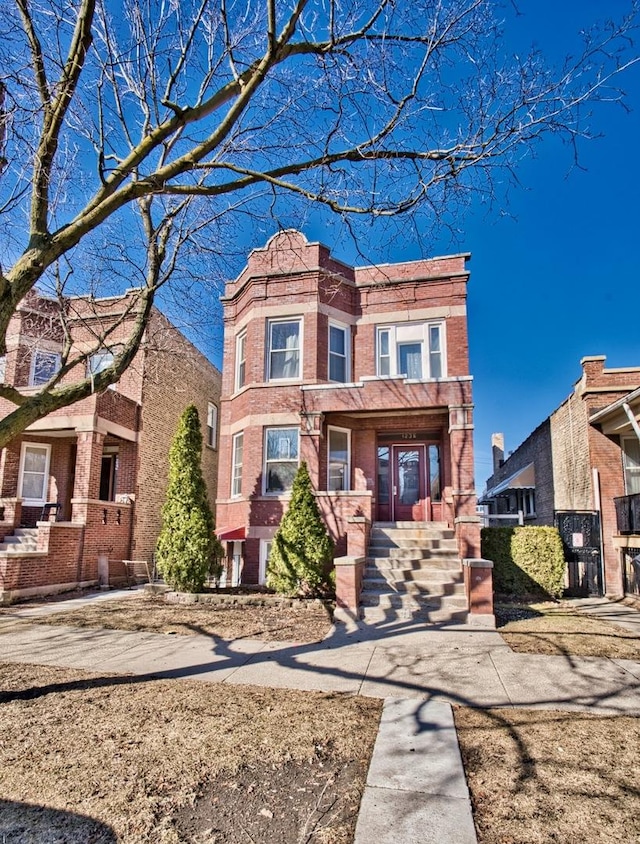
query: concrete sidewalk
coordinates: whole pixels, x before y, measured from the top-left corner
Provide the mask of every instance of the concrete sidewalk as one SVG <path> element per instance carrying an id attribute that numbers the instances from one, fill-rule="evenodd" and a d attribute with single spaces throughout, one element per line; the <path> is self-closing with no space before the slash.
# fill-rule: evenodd
<path id="1" fill-rule="evenodd" d="M 396 844 L 474 844 L 475 840 L 469 797 L 455 734 L 451 704 L 485 707 L 515 706 L 582 711 L 610 715 L 623 714 L 640 715 L 640 662 L 631 660 L 514 654 L 497 632 L 462 626 L 441 628 L 408 622 L 392 622 L 373 628 L 334 628 L 322 642 L 304 645 L 243 639 L 229 641 L 213 636 L 184 636 L 53 626 L 37 623 L 38 617 L 88 603 L 136 593 L 120 592 L 21 609 L 0 616 L 0 662 L 22 662 L 78 668 L 107 675 L 130 674 L 145 680 L 168 678 L 359 694 L 386 699 L 357 826 L 355 844 Z M 640 612 L 618 612 L 625 624 L 640 623 Z M 611 614 L 616 605 L 585 605 L 583 610 Z"/>

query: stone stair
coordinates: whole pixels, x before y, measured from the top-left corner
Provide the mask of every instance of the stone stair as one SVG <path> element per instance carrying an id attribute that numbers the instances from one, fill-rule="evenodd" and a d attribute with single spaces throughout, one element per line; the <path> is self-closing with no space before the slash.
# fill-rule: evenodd
<path id="1" fill-rule="evenodd" d="M 443 523 L 425 522 L 397 522 L 393 523 L 374 523 L 371 533 L 360 601 L 360 618 L 367 623 L 414 619 L 432 623 L 467 622 L 467 608 L 461 564 L 454 532 Z"/>
<path id="2" fill-rule="evenodd" d="M 38 528 L 16 528 L 11 535 L 6 535 L 0 546 L 0 553 L 14 554 L 21 553 L 29 553 L 37 550 L 37 542 Z"/>

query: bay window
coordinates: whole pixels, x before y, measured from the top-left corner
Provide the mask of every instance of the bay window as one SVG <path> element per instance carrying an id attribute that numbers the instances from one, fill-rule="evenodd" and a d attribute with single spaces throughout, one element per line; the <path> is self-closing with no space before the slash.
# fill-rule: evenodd
<path id="1" fill-rule="evenodd" d="M 291 320 L 272 320 L 268 322 L 268 369 L 267 376 L 268 380 L 284 380 L 301 378 L 301 319 L 295 319 Z"/>
<path id="2" fill-rule="evenodd" d="M 350 341 L 349 328 L 335 323 L 329 323 L 329 381 L 345 383 L 349 381 L 350 377 L 349 367 L 350 357 Z"/>
<path id="3" fill-rule="evenodd" d="M 299 465 L 299 428 L 267 428 L 265 432 L 264 489 L 265 493 L 281 493 L 291 489 Z"/>
<path id="4" fill-rule="evenodd" d="M 234 435 L 232 442 L 232 470 L 231 497 L 239 497 L 242 492 L 243 447 L 243 431 Z"/>

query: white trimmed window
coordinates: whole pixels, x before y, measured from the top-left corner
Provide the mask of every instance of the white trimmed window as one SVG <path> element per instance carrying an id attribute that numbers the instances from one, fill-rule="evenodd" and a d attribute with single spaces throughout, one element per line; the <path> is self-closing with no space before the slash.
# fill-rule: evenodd
<path id="1" fill-rule="evenodd" d="M 94 353 L 89 359 L 87 366 L 87 377 L 92 378 L 113 364 L 114 358 L 113 352 L 105 350 Z M 117 386 L 113 383 L 108 385 L 108 389 L 115 390 Z"/>
<path id="2" fill-rule="evenodd" d="M 218 411 L 217 406 L 209 401 L 207 408 L 207 445 L 215 449 L 217 444 Z"/>
<path id="3" fill-rule="evenodd" d="M 444 323 L 413 323 L 395 326 L 382 326 L 377 329 L 377 375 L 382 376 L 398 376 L 418 380 L 443 377 L 445 373 L 444 360 Z"/>
<path id="4" fill-rule="evenodd" d="M 243 447 L 243 432 L 234 435 L 232 442 L 232 472 L 231 497 L 239 497 L 242 492 Z"/>
<path id="5" fill-rule="evenodd" d="M 4 382 L 6 375 L 6 365 L 7 359 L 5 354 L 0 357 L 0 382 Z"/>
<path id="6" fill-rule="evenodd" d="M 268 494 L 278 494 L 291 489 L 299 464 L 299 428 L 266 428 L 265 432 L 264 491 Z"/>
<path id="7" fill-rule="evenodd" d="M 235 380 L 235 389 L 239 390 L 245 385 L 246 381 L 246 330 L 236 337 L 236 357 Z"/>
<path id="8" fill-rule="evenodd" d="M 258 583 L 263 586 L 266 582 L 266 576 L 269 557 L 273 543 L 273 539 L 260 539 L 259 566 L 259 572 Z"/>
<path id="9" fill-rule="evenodd" d="M 623 458 L 623 462 L 625 478 L 625 489 L 627 495 L 640 494 L 640 441 L 636 438 L 625 438 L 622 440 Z"/>
<path id="10" fill-rule="evenodd" d="M 332 491 L 345 491 L 350 489 L 350 430 L 328 427 L 328 477 L 327 490 Z"/>
<path id="11" fill-rule="evenodd" d="M 301 319 L 293 319 L 289 320 L 268 320 L 268 347 L 267 380 L 290 380 L 299 379 L 301 374 Z"/>
<path id="12" fill-rule="evenodd" d="M 40 349 L 35 349 L 32 356 L 29 385 L 33 386 L 37 386 L 45 384 L 53 377 L 60 367 L 60 354 Z"/>
<path id="13" fill-rule="evenodd" d="M 331 322 L 329 324 L 329 340 L 328 344 L 329 350 L 329 358 L 328 362 L 329 372 L 329 380 L 336 382 L 347 383 L 350 379 L 350 329 L 346 326 Z"/>
<path id="14" fill-rule="evenodd" d="M 51 446 L 47 444 L 23 443 L 21 453 L 19 489 L 23 503 L 27 506 L 36 506 L 43 505 L 47 499 L 47 494 Z"/>

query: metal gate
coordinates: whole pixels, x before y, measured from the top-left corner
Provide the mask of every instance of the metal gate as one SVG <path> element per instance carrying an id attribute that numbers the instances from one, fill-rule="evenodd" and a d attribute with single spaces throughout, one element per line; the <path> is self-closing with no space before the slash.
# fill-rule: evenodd
<path id="1" fill-rule="evenodd" d="M 568 583 L 567 594 L 574 597 L 587 597 L 603 595 L 601 536 L 599 512 L 555 511 L 555 522 L 562 540 L 568 572 Z"/>

